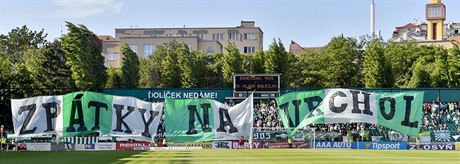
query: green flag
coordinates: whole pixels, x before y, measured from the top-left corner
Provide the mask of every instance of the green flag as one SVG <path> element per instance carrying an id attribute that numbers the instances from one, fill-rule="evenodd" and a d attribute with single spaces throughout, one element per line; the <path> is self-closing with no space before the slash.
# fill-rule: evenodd
<path id="1" fill-rule="evenodd" d="M 416 136 L 419 134 L 421 123 L 423 96 L 423 92 L 411 92 L 389 93 L 371 93 L 357 90 L 347 89 L 328 89 L 323 91 L 325 92 L 324 100 L 317 106 L 315 110 L 306 116 L 290 134 L 291 136 L 300 129 L 310 124 L 351 123 L 362 122 L 374 124 L 392 129 L 411 136 Z"/>
<path id="2" fill-rule="evenodd" d="M 286 125 L 291 128 L 297 127 L 304 117 L 308 114 L 315 109 L 315 108 L 322 100 L 324 96 L 323 90 L 314 90 L 316 91 L 300 92 L 293 92 L 285 94 L 277 98 L 276 101 L 279 109 L 283 110 L 286 117 L 287 121 Z"/>
<path id="3" fill-rule="evenodd" d="M 75 92 L 64 95 L 63 111 L 63 137 L 72 136 L 88 134 L 95 132 L 99 132 L 102 134 L 110 134 L 112 126 L 112 95 L 108 95 L 100 93 L 90 92 Z"/>

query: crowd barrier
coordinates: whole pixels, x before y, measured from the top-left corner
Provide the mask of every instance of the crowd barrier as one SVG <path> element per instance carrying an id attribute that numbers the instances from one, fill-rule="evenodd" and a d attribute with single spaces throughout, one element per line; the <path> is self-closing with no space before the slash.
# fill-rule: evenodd
<path id="1" fill-rule="evenodd" d="M 93 144 L 85 144 L 63 143 L 56 144 L 52 143 L 40 143 L 36 142 L 30 143 L 18 143 L 18 148 L 22 148 L 19 150 L 34 151 L 88 151 L 131 150 L 173 150 L 222 149 L 251 149 L 250 143 L 246 141 L 242 144 L 237 141 L 216 141 L 214 142 L 184 143 L 168 144 L 168 147 L 156 147 L 150 142 L 101 142 Z M 252 143 L 252 149 L 286 149 L 290 148 L 297 149 L 303 149 L 307 148 L 312 149 L 357 149 L 380 150 L 460 150 L 460 142 L 429 142 L 425 143 L 405 142 L 326 142 L 320 141 L 312 143 L 304 142 L 294 142 L 290 145 L 286 142 L 266 142 L 256 141 Z"/>

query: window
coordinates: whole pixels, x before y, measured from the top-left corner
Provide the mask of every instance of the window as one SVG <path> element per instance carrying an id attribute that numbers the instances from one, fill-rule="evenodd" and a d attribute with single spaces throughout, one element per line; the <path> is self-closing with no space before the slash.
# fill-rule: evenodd
<path id="1" fill-rule="evenodd" d="M 254 33 L 245 33 L 244 36 L 244 40 L 256 40 L 257 39 L 257 35 Z"/>
<path id="2" fill-rule="evenodd" d="M 243 52 L 244 53 L 251 54 L 255 53 L 255 47 L 244 47 Z"/>
<path id="3" fill-rule="evenodd" d="M 230 33 L 229 35 L 229 39 L 232 40 L 241 40 L 241 35 L 238 33 Z"/>
<path id="4" fill-rule="evenodd" d="M 112 61 L 116 60 L 116 54 L 112 52 L 108 53 L 107 57 L 107 61 Z"/>
<path id="5" fill-rule="evenodd" d="M 147 44 L 145 45 L 144 46 L 144 57 L 148 57 L 150 55 L 155 51 L 156 47 L 155 45 Z"/>
<path id="6" fill-rule="evenodd" d="M 202 40 L 207 40 L 208 39 L 207 34 L 198 34 L 198 38 Z"/>
<path id="7" fill-rule="evenodd" d="M 213 47 L 211 46 L 210 45 L 207 49 L 207 53 L 214 53 L 215 51 Z"/>
<path id="8" fill-rule="evenodd" d="M 433 19 L 442 18 L 444 17 L 443 13 L 444 14 L 443 8 L 440 6 L 429 6 L 428 9 L 428 19 L 432 18 Z"/>
<path id="9" fill-rule="evenodd" d="M 212 40 L 223 40 L 223 33 L 213 33 L 212 36 Z"/>
<path id="10" fill-rule="evenodd" d="M 138 45 L 132 45 L 130 44 L 129 46 L 131 50 L 137 54 L 138 54 Z"/>

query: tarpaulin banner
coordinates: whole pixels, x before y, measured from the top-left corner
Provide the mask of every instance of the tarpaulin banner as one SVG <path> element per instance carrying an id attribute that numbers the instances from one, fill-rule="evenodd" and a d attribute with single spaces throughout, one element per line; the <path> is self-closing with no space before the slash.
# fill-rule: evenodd
<path id="1" fill-rule="evenodd" d="M 165 122 L 166 130 L 166 137 L 168 141 L 176 143 L 189 142 L 197 142 L 221 140 L 238 140 L 241 136 L 248 140 L 251 133 L 253 122 L 253 97 L 252 94 L 242 102 L 234 106 L 230 107 L 217 101 L 210 99 L 166 99 L 165 104 L 165 117 L 167 118 Z"/>
<path id="2" fill-rule="evenodd" d="M 289 142 L 267 142 L 264 144 L 264 148 L 275 149 L 279 149 L 296 148 L 309 148 L 309 147 L 308 143 L 302 142 L 292 142 L 292 143 L 291 147 L 288 143 Z"/>
<path id="3" fill-rule="evenodd" d="M 138 138 L 147 140 L 151 140 L 156 132 L 161 117 L 163 104 L 146 102 L 135 98 L 115 96 L 93 92 L 74 92 L 68 94 L 56 96 L 40 96 L 22 99 L 12 99 L 12 114 L 15 133 L 18 137 L 31 137 L 55 134 L 61 137 L 68 137 L 79 136 L 98 132 L 103 135 L 124 136 L 132 138 Z"/>
<path id="4" fill-rule="evenodd" d="M 411 150 L 456 150 L 456 146 L 454 142 L 432 142 L 430 143 L 409 143 L 408 149 Z"/>
<path id="5" fill-rule="evenodd" d="M 296 124 L 297 115 L 301 116 L 301 112 L 309 112 L 290 134 L 291 136 L 300 129 L 310 124 L 321 124 L 344 123 L 362 122 L 366 123 L 375 124 L 392 129 L 411 136 L 417 136 L 420 130 L 422 113 L 423 92 L 378 93 L 374 93 L 350 89 L 326 89 L 317 91 L 296 93 L 296 94 L 284 95 L 278 98 L 278 107 L 284 111 L 280 116 L 283 124 L 292 125 Z M 316 107 L 311 111 L 312 107 Z M 294 116 L 294 121 L 291 120 Z"/>

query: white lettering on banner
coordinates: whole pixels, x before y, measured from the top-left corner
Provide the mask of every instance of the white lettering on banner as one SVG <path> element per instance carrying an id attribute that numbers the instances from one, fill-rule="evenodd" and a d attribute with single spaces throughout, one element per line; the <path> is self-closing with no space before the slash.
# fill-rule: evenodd
<path id="1" fill-rule="evenodd" d="M 202 98 L 217 99 L 218 95 L 218 93 L 216 92 L 204 92 L 200 91 L 190 92 L 173 92 L 168 90 L 168 91 L 159 92 L 155 92 L 149 91 L 148 94 L 148 98 L 160 99 L 169 98 L 175 98 L 179 99 L 183 98 L 187 99 L 196 98 Z"/>
<path id="2" fill-rule="evenodd" d="M 239 145 L 239 143 L 237 142 L 233 142 L 232 145 L 232 149 L 249 149 L 250 147 L 250 143 L 248 142 L 244 142 L 244 145 Z M 253 142 L 253 148 L 260 148 L 262 147 L 261 142 Z"/>
<path id="3" fill-rule="evenodd" d="M 375 124 L 377 123 L 377 115 L 376 98 L 375 94 L 373 94 L 361 91 L 348 89 L 327 89 L 325 94 L 327 95 L 321 103 L 327 110 L 324 111 L 325 119 L 326 124 L 336 123 L 353 122 L 363 122 Z"/>
<path id="4" fill-rule="evenodd" d="M 399 143 L 393 144 L 386 144 L 372 143 L 373 148 L 380 149 L 400 149 L 400 145 Z"/>

